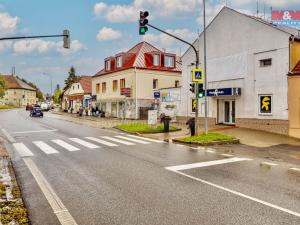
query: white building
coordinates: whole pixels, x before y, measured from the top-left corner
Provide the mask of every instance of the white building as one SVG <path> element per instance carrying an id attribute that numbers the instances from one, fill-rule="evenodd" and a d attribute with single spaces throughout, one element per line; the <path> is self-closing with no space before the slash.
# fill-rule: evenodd
<path id="1" fill-rule="evenodd" d="M 292 54 L 290 51 L 290 42 L 292 36 L 299 36 L 299 32 L 292 28 L 275 26 L 261 19 L 243 14 L 225 6 L 207 27 L 207 68 L 208 90 L 210 97 L 208 98 L 209 116 L 209 122 L 212 124 L 234 124 L 238 126 L 269 131 L 284 134 L 288 134 L 289 125 L 288 120 L 288 88 L 287 75 L 290 70 L 290 60 Z M 195 115 L 192 109 L 192 102 L 194 98 L 194 94 L 189 91 L 191 79 L 191 71 L 194 66 L 190 64 L 195 62 L 195 53 L 190 47 L 182 57 L 182 66 L 183 76 L 181 96 L 181 103 L 179 115 L 184 118 Z M 194 43 L 195 47 L 200 49 L 200 67 L 203 67 L 203 32 Z M 204 102 L 202 98 L 199 102 L 199 115 L 204 118 Z"/>

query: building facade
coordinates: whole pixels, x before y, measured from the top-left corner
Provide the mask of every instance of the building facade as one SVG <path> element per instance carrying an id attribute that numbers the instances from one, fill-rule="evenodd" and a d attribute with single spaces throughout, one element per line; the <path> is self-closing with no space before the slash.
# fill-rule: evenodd
<path id="1" fill-rule="evenodd" d="M 141 42 L 128 51 L 105 59 L 105 68 L 93 76 L 92 83 L 92 90 L 95 101 L 94 104 L 105 113 L 107 117 L 127 118 L 131 119 L 146 118 L 148 109 L 152 108 L 155 103 L 154 98 L 153 91 L 161 88 L 174 87 L 181 83 L 181 65 L 175 54 L 163 52 L 146 42 Z"/>
<path id="2" fill-rule="evenodd" d="M 28 104 L 34 104 L 37 102 L 36 93 L 36 89 L 33 88 L 15 76 L 13 75 L 3 75 L 2 77 L 4 78 L 7 84 L 7 89 L 3 98 L 1 100 L 0 98 L 0 103 L 4 105 L 9 105 L 18 107 L 22 107 L 27 105 Z"/>
<path id="3" fill-rule="evenodd" d="M 299 32 L 295 29 L 286 27 L 275 26 L 264 20 L 241 13 L 229 8 L 224 7 L 207 28 L 207 51 L 208 113 L 210 124 L 226 124 L 249 128 L 274 132 L 287 135 L 289 131 L 288 90 L 288 85 L 287 74 L 289 73 L 293 57 L 291 56 L 299 54 L 295 49 L 290 48 L 290 38 L 299 36 Z M 194 67 L 190 64 L 195 62 L 195 56 L 193 50 L 189 48 L 182 58 L 183 66 L 183 81 L 182 83 L 180 115 L 184 118 L 195 115 L 195 95 L 189 92 L 189 85 L 191 81 L 191 69 Z M 203 49 L 203 33 L 194 43 L 196 48 Z M 199 104 L 199 114 L 203 119 L 204 115 L 204 99 L 200 99 Z M 204 52 L 200 50 L 200 67 L 203 67 Z"/>

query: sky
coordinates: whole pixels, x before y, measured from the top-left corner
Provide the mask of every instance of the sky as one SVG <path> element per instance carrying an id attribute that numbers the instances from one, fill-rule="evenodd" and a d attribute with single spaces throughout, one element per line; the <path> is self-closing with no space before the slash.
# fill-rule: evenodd
<path id="1" fill-rule="evenodd" d="M 150 28 L 145 36 L 139 36 L 138 31 L 138 18 L 140 10 L 149 10 L 149 23 L 159 27 L 192 42 L 203 29 L 202 0 L 105 0 L 99 1 L 89 0 L 0 0 L 0 37 L 62 34 L 63 29 L 69 29 L 71 37 L 71 49 L 63 49 L 62 38 L 32 39 L 13 41 L 0 41 L 0 74 L 10 74 L 14 66 L 17 75 L 37 84 L 44 93 L 50 93 L 50 76 L 53 81 L 53 89 L 58 83 L 62 88 L 71 66 L 75 67 L 78 75 L 93 75 L 102 69 L 105 58 L 127 50 L 142 41 L 146 41 L 161 49 L 181 55 L 187 50 L 188 46 L 159 33 Z M 251 15 L 256 15 L 257 5 L 256 0 L 206 0 L 206 13 L 208 24 L 225 5 L 232 8 Z M 265 10 L 265 18 L 270 18 L 270 8 L 281 10 L 290 9 L 300 9 L 300 0 L 259 0 L 259 16 L 263 16 Z"/>

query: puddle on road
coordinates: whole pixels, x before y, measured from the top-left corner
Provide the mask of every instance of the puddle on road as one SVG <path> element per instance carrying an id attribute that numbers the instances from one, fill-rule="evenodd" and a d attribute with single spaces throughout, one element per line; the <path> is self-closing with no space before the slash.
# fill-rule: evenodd
<path id="1" fill-rule="evenodd" d="M 260 170 L 263 172 L 268 172 L 271 168 L 271 166 L 266 164 L 260 164 Z"/>

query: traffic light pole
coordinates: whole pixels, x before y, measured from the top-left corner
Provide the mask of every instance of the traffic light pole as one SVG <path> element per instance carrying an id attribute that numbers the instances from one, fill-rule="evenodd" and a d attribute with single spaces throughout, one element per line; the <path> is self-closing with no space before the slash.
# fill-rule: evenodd
<path id="1" fill-rule="evenodd" d="M 24 36 L 14 37 L 10 37 L 0 38 L 0 41 L 5 40 L 9 40 L 24 39 L 29 39 L 42 38 L 57 37 L 64 37 L 69 35 L 45 35 L 43 36 Z"/>
<path id="2" fill-rule="evenodd" d="M 205 75 L 204 80 L 204 85 L 205 93 L 204 97 L 205 105 L 205 119 L 204 123 L 205 123 L 204 129 L 204 133 L 207 134 L 208 132 L 208 102 L 207 91 L 205 90 L 208 90 L 207 78 L 206 73 L 207 75 L 207 69 L 206 62 L 207 64 L 206 46 L 206 15 L 205 4 L 205 0 L 203 0 L 203 23 L 204 28 L 203 32 L 204 40 L 204 71 Z"/>
<path id="3" fill-rule="evenodd" d="M 150 24 L 147 24 L 147 26 L 148 26 L 163 33 L 176 39 L 190 46 L 194 50 L 196 58 L 196 69 L 200 68 L 199 67 L 199 57 L 198 52 L 194 46 L 194 45 L 180 38 L 165 31 L 161 29 Z M 195 89 L 196 104 L 195 117 L 195 134 L 198 135 L 199 135 L 198 122 L 199 105 L 198 102 L 198 85 L 196 82 Z M 207 97 L 206 91 L 205 90 L 205 100 Z M 207 119 L 204 120 L 207 121 Z M 206 80 L 206 75 L 205 78 Z M 205 86 L 206 88 L 206 85 Z M 207 125 L 207 122 L 206 123 Z M 205 127 L 206 129 L 206 126 Z"/>

